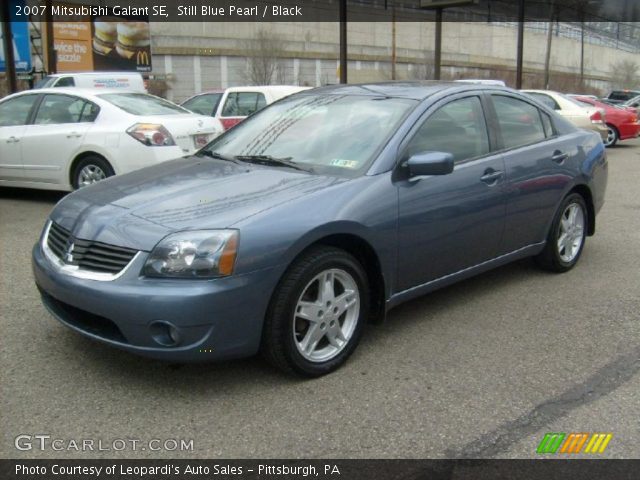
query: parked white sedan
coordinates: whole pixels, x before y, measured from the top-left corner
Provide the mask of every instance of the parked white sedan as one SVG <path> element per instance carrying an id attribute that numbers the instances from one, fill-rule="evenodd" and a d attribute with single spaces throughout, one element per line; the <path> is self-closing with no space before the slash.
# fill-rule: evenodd
<path id="1" fill-rule="evenodd" d="M 214 118 L 195 114 L 179 106 L 155 96 L 137 92 L 110 90 L 51 88 L 23 92 L 8 96 L 0 101 L 0 186 L 11 186 L 57 190 L 73 190 L 116 174 L 121 174 L 193 153 L 224 131 L 220 121 Z"/>

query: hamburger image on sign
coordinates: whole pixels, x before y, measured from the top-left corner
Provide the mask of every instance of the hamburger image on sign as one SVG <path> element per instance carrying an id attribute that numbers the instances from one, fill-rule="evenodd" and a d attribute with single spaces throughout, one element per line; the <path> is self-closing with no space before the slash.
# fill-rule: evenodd
<path id="1" fill-rule="evenodd" d="M 94 28 L 93 49 L 95 53 L 105 56 L 109 55 L 115 47 L 117 39 L 117 22 L 110 19 L 102 18 L 97 18 L 94 22 Z"/>
<path id="2" fill-rule="evenodd" d="M 119 56 L 125 59 L 134 61 L 139 65 L 149 65 L 150 57 L 150 37 L 149 24 L 146 22 L 121 22 L 117 24 L 117 37 L 116 50 Z"/>

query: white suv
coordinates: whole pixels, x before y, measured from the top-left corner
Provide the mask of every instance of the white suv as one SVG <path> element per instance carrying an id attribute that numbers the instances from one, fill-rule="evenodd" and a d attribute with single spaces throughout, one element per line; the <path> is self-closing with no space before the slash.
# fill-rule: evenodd
<path id="1" fill-rule="evenodd" d="M 250 86 L 248 87 L 232 87 L 225 90 L 213 90 L 194 95 L 183 102 L 181 106 L 196 113 L 216 117 L 221 121 L 225 131 L 238 123 L 248 116 L 269 104 L 287 96 L 311 87 L 287 86 Z"/>

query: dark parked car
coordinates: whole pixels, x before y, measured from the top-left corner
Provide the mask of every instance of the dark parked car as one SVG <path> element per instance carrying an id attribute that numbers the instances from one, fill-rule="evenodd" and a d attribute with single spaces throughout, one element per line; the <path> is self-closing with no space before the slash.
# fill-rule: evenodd
<path id="1" fill-rule="evenodd" d="M 632 111 L 640 114 L 640 95 L 635 97 L 634 97 L 620 104 L 620 108 L 621 107 L 629 111 Z"/>
<path id="2" fill-rule="evenodd" d="M 604 200 L 607 177 L 606 153 L 599 135 L 576 128 L 534 100 L 504 87 L 457 83 L 392 83 L 325 87 L 296 94 L 271 105 L 213 141 L 198 154 L 106 180 L 68 195 L 55 207 L 32 254 L 35 279 L 47 308 L 65 325 L 90 338 L 130 352 L 171 361 L 196 361 L 249 356 L 261 351 L 278 368 L 314 377 L 331 371 L 343 363 L 357 345 L 366 322 L 383 320 L 387 311 L 402 302 L 514 260 L 534 256 L 542 267 L 561 273 L 575 266 Z"/>
<path id="3" fill-rule="evenodd" d="M 614 104 L 618 104 L 623 103 L 639 95 L 640 95 L 640 91 L 634 90 L 628 90 L 615 90 L 609 93 L 609 95 L 602 100 L 607 103 Z"/>

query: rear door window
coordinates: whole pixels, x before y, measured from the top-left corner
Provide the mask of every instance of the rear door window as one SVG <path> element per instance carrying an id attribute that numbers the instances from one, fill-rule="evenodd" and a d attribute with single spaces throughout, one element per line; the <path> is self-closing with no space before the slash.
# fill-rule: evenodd
<path id="1" fill-rule="evenodd" d="M 83 112 L 88 102 L 80 98 L 67 95 L 47 94 L 39 105 L 34 124 L 43 125 L 55 124 L 78 123 L 82 122 Z"/>
<path id="2" fill-rule="evenodd" d="M 542 93 L 532 92 L 526 92 L 526 95 L 531 97 L 537 100 L 546 106 L 554 110 L 559 110 L 561 109 L 558 103 L 550 96 Z"/>
<path id="3" fill-rule="evenodd" d="M 515 148 L 545 140 L 546 136 L 542 118 L 539 109 L 525 101 L 511 97 L 499 95 L 491 95 L 496 113 L 502 136 L 504 147 L 507 149 Z"/>

